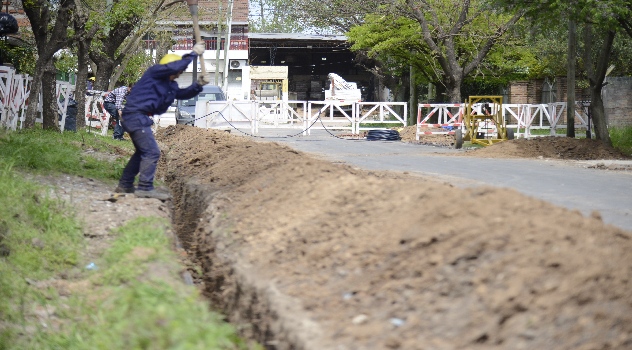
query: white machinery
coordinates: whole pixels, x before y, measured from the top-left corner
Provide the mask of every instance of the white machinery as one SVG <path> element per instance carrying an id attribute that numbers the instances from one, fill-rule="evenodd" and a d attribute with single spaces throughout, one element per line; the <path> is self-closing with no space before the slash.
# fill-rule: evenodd
<path id="1" fill-rule="evenodd" d="M 329 89 L 325 91 L 325 100 L 336 100 L 344 103 L 348 103 L 361 102 L 361 90 L 357 88 L 357 84 L 353 82 L 348 82 L 346 81 L 335 73 L 329 73 L 328 77 L 331 83 Z"/>

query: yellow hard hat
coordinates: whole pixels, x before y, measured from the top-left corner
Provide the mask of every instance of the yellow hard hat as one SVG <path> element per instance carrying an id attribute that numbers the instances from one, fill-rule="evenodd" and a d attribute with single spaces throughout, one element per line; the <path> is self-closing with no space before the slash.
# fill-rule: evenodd
<path id="1" fill-rule="evenodd" d="M 167 64 L 176 61 L 180 60 L 183 58 L 179 55 L 171 53 L 170 53 L 168 54 L 166 54 L 159 62 L 159 64 Z"/>
<path id="2" fill-rule="evenodd" d="M 88 78 L 88 80 L 94 81 L 97 79 L 95 77 L 92 77 Z"/>

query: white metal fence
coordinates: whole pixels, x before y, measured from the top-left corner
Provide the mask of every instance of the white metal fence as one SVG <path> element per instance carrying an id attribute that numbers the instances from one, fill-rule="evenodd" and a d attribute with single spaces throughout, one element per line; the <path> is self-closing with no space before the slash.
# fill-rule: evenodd
<path id="1" fill-rule="evenodd" d="M 365 102 L 343 103 L 327 100 L 323 101 L 206 101 L 196 104 L 196 118 L 194 125 L 198 127 L 225 129 L 236 127 L 249 129 L 252 134 L 258 133 L 260 128 L 291 128 L 301 130 L 303 135 L 310 134 L 312 129 L 322 129 L 341 130 L 357 135 L 364 130 L 407 125 L 408 104 L 404 102 Z M 516 137 L 530 137 L 533 129 L 549 129 L 552 136 L 560 128 L 566 128 L 566 102 L 545 104 L 504 104 L 502 114 L 509 128 L 514 128 Z M 13 68 L 0 65 L 0 126 L 15 130 L 23 127 L 29 97 L 32 78 L 27 75 L 17 74 Z M 418 104 L 416 138 L 426 134 L 453 134 L 457 128 L 463 128 L 463 119 L 465 104 Z M 90 91 L 86 96 L 85 120 L 87 128 L 98 130 L 103 135 L 107 135 L 110 117 L 103 107 L 104 91 Z M 57 111 L 60 116 L 60 130 L 65 130 L 68 105 L 74 94 L 74 85 L 59 80 L 56 85 Z M 583 107 L 579 105 L 575 113 L 575 128 L 588 128 L 588 117 Z M 36 122 L 42 122 L 41 100 L 39 103 L 39 117 Z M 480 110 L 480 104 L 473 107 Z"/>
<path id="2" fill-rule="evenodd" d="M 369 102 L 339 103 L 334 101 L 201 101 L 196 106 L 196 116 L 195 127 L 225 129 L 233 127 L 240 128 L 248 128 L 254 134 L 258 133 L 260 128 L 288 128 L 300 130 L 303 135 L 311 134 L 311 130 L 343 130 L 356 135 L 362 130 L 400 126 L 406 126 L 407 104 L 403 102 Z"/>
<path id="3" fill-rule="evenodd" d="M 550 129 L 550 135 L 556 135 L 556 129 L 567 128 L 566 107 L 565 101 L 547 104 L 502 104 L 502 115 L 508 128 L 514 128 L 516 137 L 532 137 L 531 130 L 538 129 Z M 419 140 L 421 136 L 428 134 L 454 134 L 456 129 L 460 128 L 464 129 L 463 120 L 466 104 L 418 104 L 416 139 Z M 578 104 L 575 113 L 574 127 L 580 129 L 588 129 L 588 117 L 584 109 Z M 473 109 L 480 113 L 482 104 L 474 104 Z"/>
<path id="4" fill-rule="evenodd" d="M 21 129 L 24 125 L 26 111 L 29 101 L 32 77 L 22 74 L 16 74 L 15 70 L 11 67 L 5 66 L 0 66 L 0 126 L 13 130 Z M 98 91 L 90 91 L 86 98 L 86 113 L 84 117 L 88 128 L 93 128 L 100 131 L 102 135 L 107 135 L 108 126 L 110 117 L 103 107 L 103 100 L 104 92 Z M 66 121 L 69 103 L 74 96 L 75 86 L 65 81 L 56 81 L 56 106 L 59 117 L 59 122 L 60 130 L 64 132 L 66 125 Z M 42 124 L 42 95 L 38 94 L 38 116 L 35 121 Z"/>

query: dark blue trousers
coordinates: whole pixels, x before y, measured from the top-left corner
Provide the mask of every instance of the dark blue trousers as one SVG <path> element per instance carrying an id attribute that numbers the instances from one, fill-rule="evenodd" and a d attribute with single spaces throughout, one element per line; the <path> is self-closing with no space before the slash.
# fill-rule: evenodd
<path id="1" fill-rule="evenodd" d="M 131 132 L 127 130 L 135 147 L 135 152 L 131 157 L 123 171 L 122 177 L 119 181 L 119 186 L 123 188 L 130 188 L 134 187 L 134 178 L 139 175 L 138 189 L 147 191 L 154 189 L 153 184 L 158 161 L 160 157 L 160 150 L 150 126 L 146 126 Z"/>
<path id="2" fill-rule="evenodd" d="M 116 122 L 114 129 L 113 136 L 114 139 L 122 140 L 124 131 L 122 126 L 121 125 L 119 115 L 115 103 L 108 102 L 104 102 L 104 107 L 106 110 L 110 115 Z"/>

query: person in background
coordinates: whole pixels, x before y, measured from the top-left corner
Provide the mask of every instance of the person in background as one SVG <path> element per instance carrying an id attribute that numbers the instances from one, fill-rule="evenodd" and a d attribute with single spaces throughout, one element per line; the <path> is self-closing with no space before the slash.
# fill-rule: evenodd
<path id="1" fill-rule="evenodd" d="M 86 90 L 89 91 L 94 89 L 94 83 L 96 79 L 95 77 L 92 77 L 88 78 Z"/>
<path id="2" fill-rule="evenodd" d="M 129 87 L 125 86 L 118 87 L 111 91 L 105 96 L 104 101 L 104 108 L 110 115 L 114 119 L 115 123 L 113 137 L 116 140 L 124 140 L 123 136 L 124 132 L 120 120 L 121 114 L 122 116 L 123 104 L 127 96 L 132 90 L 133 85 Z"/>
<path id="3" fill-rule="evenodd" d="M 152 116 L 165 113 L 175 99 L 188 99 L 196 96 L 203 90 L 202 86 L 210 83 L 210 76 L 201 74 L 196 81 L 186 88 L 180 88 L 175 80 L 183 72 L 196 56 L 201 56 L 204 51 L 204 43 L 200 42 L 195 44 L 191 53 L 180 56 L 176 54 L 166 54 L 157 64 L 150 67 L 136 83 L 128 96 L 121 120 L 123 128 L 130 136 L 135 148 L 135 152 L 131 157 L 124 169 L 115 192 L 120 193 L 134 193 L 137 197 L 146 198 L 156 198 L 162 200 L 166 200 L 171 198 L 170 194 L 157 191 L 154 187 L 154 178 L 160 154 L 160 149 L 154 137 L 151 127 L 153 123 Z M 137 174 L 139 178 L 137 188 L 134 187 L 134 181 Z"/>

